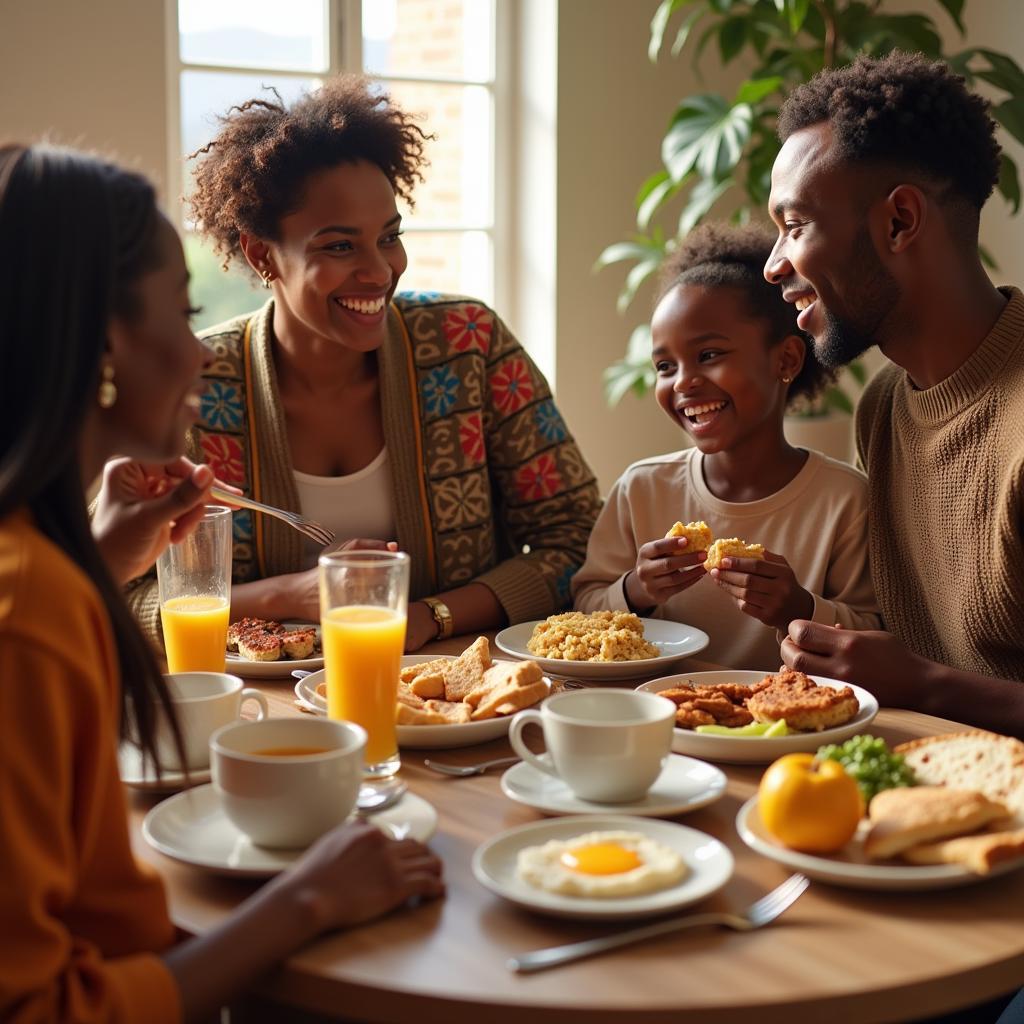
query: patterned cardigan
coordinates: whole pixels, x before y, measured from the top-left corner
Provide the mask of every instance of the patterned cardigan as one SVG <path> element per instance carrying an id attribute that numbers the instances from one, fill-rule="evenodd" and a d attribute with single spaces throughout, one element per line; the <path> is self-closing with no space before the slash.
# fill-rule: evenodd
<path id="1" fill-rule="evenodd" d="M 587 541 L 601 504 L 595 479 L 568 431 L 545 380 L 507 327 L 490 309 L 476 301 L 428 293 L 402 293 L 390 305 L 388 337 L 379 352 L 383 423 L 391 475 L 397 543 L 412 556 L 410 598 L 416 599 L 478 580 L 493 590 L 511 623 L 545 617 L 568 604 L 570 580 L 585 558 Z M 300 510 L 272 356 L 273 299 L 262 309 L 205 331 L 202 336 L 213 352 L 200 418 L 189 439 L 190 456 L 211 465 L 218 477 L 259 501 L 289 509 Z M 234 513 L 234 582 L 241 583 L 302 569 L 302 536 L 277 520 L 242 510 Z M 156 578 L 151 574 L 129 584 L 128 600 L 147 633 L 160 637 Z"/>

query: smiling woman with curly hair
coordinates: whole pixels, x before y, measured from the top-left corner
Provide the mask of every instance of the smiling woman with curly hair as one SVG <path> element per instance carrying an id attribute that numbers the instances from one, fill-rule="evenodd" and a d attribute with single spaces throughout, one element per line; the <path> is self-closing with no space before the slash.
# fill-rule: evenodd
<path id="1" fill-rule="evenodd" d="M 343 75 L 288 106 L 277 97 L 253 99 L 227 111 L 212 142 L 197 154 L 191 206 L 196 223 L 226 261 L 261 279 L 272 294 L 263 308 L 204 332 L 214 354 L 200 420 L 191 437 L 191 453 L 252 497 L 320 520 L 345 547 L 385 547 L 393 542 L 413 556 L 407 647 L 411 651 L 436 637 L 487 630 L 505 623 L 544 617 L 567 603 L 569 580 L 581 563 L 599 502 L 595 482 L 553 402 L 548 385 L 504 323 L 475 299 L 396 291 L 407 264 L 396 197 L 412 203 L 414 186 L 423 178 L 428 134 L 369 79 Z M 318 619 L 316 548 L 279 521 L 235 513 L 233 617 Z M 159 629 L 155 582 L 139 580 L 129 597 L 139 617 L 155 634 Z"/>

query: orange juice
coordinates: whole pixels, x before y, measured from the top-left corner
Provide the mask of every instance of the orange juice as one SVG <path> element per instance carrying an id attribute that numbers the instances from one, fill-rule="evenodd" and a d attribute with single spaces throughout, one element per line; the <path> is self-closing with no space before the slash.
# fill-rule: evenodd
<path id="1" fill-rule="evenodd" d="M 200 671 L 224 672 L 226 663 L 225 655 L 230 603 L 225 598 L 210 596 L 169 598 L 161 607 L 161 617 L 169 672 Z"/>
<path id="2" fill-rule="evenodd" d="M 395 724 L 398 679 L 406 629 L 406 616 L 386 607 L 355 605 L 331 609 L 322 620 L 322 642 L 327 683 L 328 716 L 334 719 L 349 720 L 363 727 L 368 736 L 365 758 L 367 765 L 380 764 L 395 756 L 397 751 Z"/>

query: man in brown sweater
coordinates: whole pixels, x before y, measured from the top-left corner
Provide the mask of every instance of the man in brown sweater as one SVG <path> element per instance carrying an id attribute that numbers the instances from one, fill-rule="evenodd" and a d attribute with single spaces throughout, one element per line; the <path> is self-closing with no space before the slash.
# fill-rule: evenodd
<path id="1" fill-rule="evenodd" d="M 792 668 L 862 683 L 886 705 L 914 709 L 1024 737 L 1024 297 L 1018 289 L 994 287 L 978 259 L 979 212 L 999 178 L 1000 153 L 986 101 L 970 93 L 946 65 L 898 52 L 880 60 L 860 59 L 850 67 L 826 71 L 793 93 L 780 113 L 779 132 L 784 144 L 773 169 L 770 208 L 781 234 L 764 272 L 801 311 L 798 321 L 825 364 L 839 367 L 876 343 L 891 361 L 866 390 L 856 416 L 858 449 L 869 478 L 870 550 L 873 580 L 888 632 L 842 630 L 801 620 L 791 622 L 781 655 Z"/>

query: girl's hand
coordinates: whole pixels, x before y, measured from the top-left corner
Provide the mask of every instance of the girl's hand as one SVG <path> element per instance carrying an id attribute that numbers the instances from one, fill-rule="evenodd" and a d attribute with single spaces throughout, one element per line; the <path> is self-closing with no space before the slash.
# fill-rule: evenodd
<path id="1" fill-rule="evenodd" d="M 203 506 L 210 502 L 209 488 L 216 482 L 212 471 L 207 465 L 197 465 L 183 457 L 164 465 L 145 464 L 125 458 L 115 458 L 106 463 L 92 523 L 92 531 L 103 556 L 116 580 L 124 583 L 148 571 L 169 543 L 180 541 L 192 531 L 203 516 Z"/>
<path id="2" fill-rule="evenodd" d="M 413 897 L 434 898 L 444 894 L 441 861 L 426 846 L 412 839 L 392 840 L 373 825 L 361 822 L 340 826 L 317 841 L 291 872 L 281 878 L 280 884 L 290 886 L 297 895 L 313 907 L 319 930 L 357 925 L 390 911 Z"/>
<path id="3" fill-rule="evenodd" d="M 687 538 L 670 537 L 648 542 L 639 549 L 636 566 L 625 578 L 624 587 L 629 604 L 634 611 L 644 611 L 663 603 L 676 594 L 685 590 L 697 583 L 706 573 L 701 564 L 706 557 L 706 552 L 686 552 Z"/>
<path id="4" fill-rule="evenodd" d="M 813 613 L 814 601 L 812 595 L 799 584 L 791 568 L 783 556 L 766 551 L 764 559 L 736 558 L 723 558 L 721 568 L 712 569 L 710 574 L 717 584 L 733 597 L 741 611 L 784 633 L 792 619 L 809 619 Z"/>

